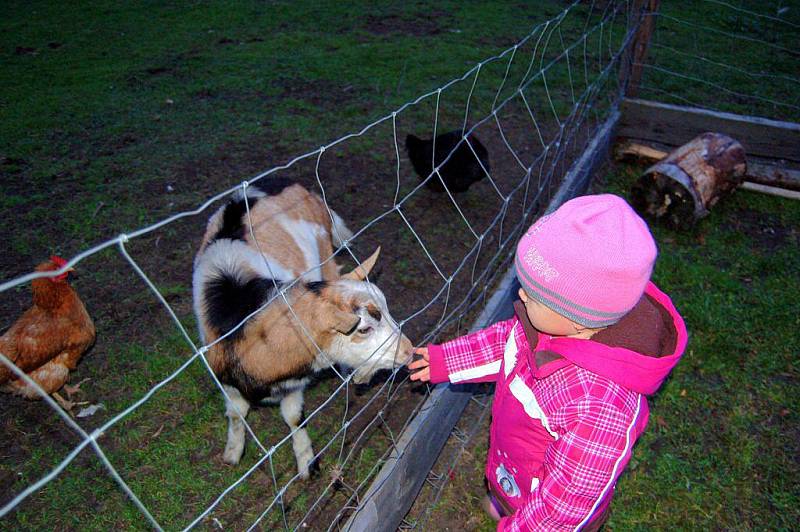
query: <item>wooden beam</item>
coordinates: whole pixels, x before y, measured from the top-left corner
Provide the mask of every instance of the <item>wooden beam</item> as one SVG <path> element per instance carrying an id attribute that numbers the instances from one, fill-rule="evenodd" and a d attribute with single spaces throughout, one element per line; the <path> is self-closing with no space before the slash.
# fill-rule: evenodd
<path id="1" fill-rule="evenodd" d="M 800 191 L 800 170 L 789 168 L 785 168 L 759 162 L 754 162 L 748 161 L 747 180 L 756 183 L 767 186 L 792 190 L 796 191 Z"/>
<path id="2" fill-rule="evenodd" d="M 629 97 L 634 97 L 638 96 L 643 70 L 644 61 L 645 62 L 656 21 L 656 15 L 658 12 L 660 4 L 660 0 L 634 0 L 633 13 L 641 17 L 640 26 L 634 38 L 631 50 L 631 55 L 630 74 L 625 93 Z"/>
<path id="3" fill-rule="evenodd" d="M 617 132 L 617 136 L 640 139 L 663 143 L 673 146 L 680 146 L 704 132 L 711 131 L 723 133 L 741 142 L 748 156 L 752 155 L 777 159 L 786 159 L 792 161 L 800 161 L 800 124 L 773 120 L 764 118 L 726 113 L 637 99 L 624 99 L 622 105 L 622 114 Z"/>
<path id="4" fill-rule="evenodd" d="M 791 199 L 800 200 L 800 192 L 776 187 L 763 185 L 749 182 L 744 182 L 740 188 L 746 190 L 748 190 L 781 197 Z"/>

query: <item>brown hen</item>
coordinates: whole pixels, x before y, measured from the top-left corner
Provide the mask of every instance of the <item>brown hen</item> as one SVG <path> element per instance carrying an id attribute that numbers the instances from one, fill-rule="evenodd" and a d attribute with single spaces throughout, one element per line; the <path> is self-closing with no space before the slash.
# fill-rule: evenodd
<path id="1" fill-rule="evenodd" d="M 82 355 L 95 341 L 95 326 L 84 305 L 67 281 L 69 271 L 54 277 L 39 278 L 32 280 L 33 304 L 0 338 L 0 352 L 24 372 L 48 394 L 52 394 L 63 386 Z M 17 378 L 10 368 L 0 362 L 0 391 L 11 393 L 30 399 L 41 399 L 34 387 L 21 378 Z M 41 272 L 58 270 L 67 262 L 56 256 L 39 265 L 35 270 Z"/>

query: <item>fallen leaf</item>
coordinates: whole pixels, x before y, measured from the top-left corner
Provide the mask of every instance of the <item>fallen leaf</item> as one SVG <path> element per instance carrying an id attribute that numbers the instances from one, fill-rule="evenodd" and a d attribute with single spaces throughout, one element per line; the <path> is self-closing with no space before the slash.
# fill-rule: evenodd
<path id="1" fill-rule="evenodd" d="M 682 389 L 680 392 L 680 396 L 683 397 L 684 397 L 688 394 L 687 393 L 686 389 Z"/>
<path id="2" fill-rule="evenodd" d="M 96 412 L 100 410 L 105 408 L 104 404 L 100 403 L 98 404 L 94 404 L 80 410 L 76 415 L 76 417 L 80 418 L 93 416 Z"/>

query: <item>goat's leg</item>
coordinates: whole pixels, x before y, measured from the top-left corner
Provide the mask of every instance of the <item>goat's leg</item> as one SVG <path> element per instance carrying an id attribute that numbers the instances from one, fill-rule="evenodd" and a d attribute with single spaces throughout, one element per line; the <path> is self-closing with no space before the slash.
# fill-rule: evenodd
<path id="1" fill-rule="evenodd" d="M 292 438 L 293 448 L 297 462 L 298 470 L 300 477 L 304 479 L 308 479 L 310 475 L 310 470 L 317 464 L 313 463 L 314 454 L 311 441 L 305 428 L 298 428 L 303 420 L 303 388 L 301 387 L 292 391 L 283 397 L 280 404 L 281 413 L 289 428 L 294 432 Z"/>
<path id="2" fill-rule="evenodd" d="M 242 396 L 238 389 L 223 384 L 223 386 L 229 398 L 226 402 L 226 415 L 228 418 L 228 430 L 227 441 L 223 457 L 223 462 L 233 465 L 238 464 L 244 451 L 245 441 L 245 432 L 244 419 L 248 414 L 250 407 L 249 401 Z"/>

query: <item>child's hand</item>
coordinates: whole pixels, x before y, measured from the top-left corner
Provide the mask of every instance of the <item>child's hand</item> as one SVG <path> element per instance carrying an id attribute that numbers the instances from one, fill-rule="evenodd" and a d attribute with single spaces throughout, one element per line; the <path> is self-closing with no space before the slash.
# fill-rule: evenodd
<path id="1" fill-rule="evenodd" d="M 430 382 L 430 365 L 428 349 L 425 347 L 420 347 L 415 349 L 413 359 L 407 366 L 412 372 L 410 375 L 410 380 L 415 381 Z"/>

